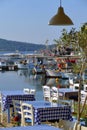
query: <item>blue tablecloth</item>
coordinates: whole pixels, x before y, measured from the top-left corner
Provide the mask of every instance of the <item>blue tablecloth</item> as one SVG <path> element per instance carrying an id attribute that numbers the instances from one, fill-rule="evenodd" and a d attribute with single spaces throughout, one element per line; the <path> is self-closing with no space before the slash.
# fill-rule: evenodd
<path id="1" fill-rule="evenodd" d="M 71 107 L 67 105 L 55 104 L 57 105 L 53 104 L 49 103 L 50 102 L 42 101 L 28 101 L 30 102 L 26 102 L 33 105 L 35 112 L 35 123 L 37 124 L 41 124 L 41 122 L 47 121 L 51 120 L 49 121 L 55 121 L 56 119 L 56 121 L 60 119 L 71 120 L 72 120 Z"/>
<path id="2" fill-rule="evenodd" d="M 12 105 L 12 100 L 16 100 L 29 101 L 34 101 L 35 99 L 35 95 L 31 94 L 24 94 L 23 91 L 2 91 L 3 97 L 3 106 L 4 104 L 3 108 L 4 110 L 8 109 L 9 105 Z"/>
<path id="3" fill-rule="evenodd" d="M 59 95 L 63 97 L 64 98 L 66 98 L 74 100 L 78 100 L 78 90 L 74 90 L 70 88 L 59 88 L 58 92 L 59 90 Z"/>
<path id="4" fill-rule="evenodd" d="M 12 104 L 12 100 L 16 100 L 29 101 L 34 101 L 35 99 L 35 95 L 31 94 L 24 94 L 23 91 L 2 91 L 2 93 L 3 97 L 2 95 L 3 103 L 3 111 L 8 110 L 8 118 L 7 116 L 8 120 L 7 118 L 8 124 L 10 121 L 10 107 Z"/>

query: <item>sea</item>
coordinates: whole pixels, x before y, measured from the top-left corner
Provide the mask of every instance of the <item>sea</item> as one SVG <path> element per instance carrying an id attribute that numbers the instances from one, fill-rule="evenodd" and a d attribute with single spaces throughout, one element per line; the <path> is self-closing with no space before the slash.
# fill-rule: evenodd
<path id="1" fill-rule="evenodd" d="M 11 91 L 23 90 L 25 88 L 35 89 L 36 91 L 36 99 L 39 100 L 43 100 L 43 91 L 42 87 L 43 85 L 47 85 L 51 87 L 52 86 L 62 87 L 66 87 L 68 83 L 68 81 L 66 80 L 62 80 L 53 78 L 52 80 L 52 78 L 46 79 L 44 75 L 40 74 L 36 75 L 33 75 L 28 72 L 28 70 L 19 70 L 17 71 L 0 71 L 0 91 L 9 91 L 13 90 Z"/>
<path id="2" fill-rule="evenodd" d="M 57 79 L 53 78 L 44 78 L 46 77 L 42 74 L 34 75 L 32 75 L 28 69 L 24 70 L 10 71 L 0 71 L 0 91 L 9 91 L 13 90 L 11 91 L 23 90 L 25 88 L 35 89 L 36 91 L 36 99 L 39 100 L 43 100 L 43 90 L 42 86 L 45 85 L 47 85 L 51 87 L 52 86 L 61 87 L 65 87 L 63 88 L 67 87 L 68 83 L 68 80 Z M 0 54 L 9 53 L 7 52 L 3 52 Z M 27 52 L 22 52 L 23 54 Z"/>
<path id="3" fill-rule="evenodd" d="M 69 81 L 65 79 L 51 78 L 46 78 L 44 74 L 39 74 L 35 75 L 31 74 L 29 70 L 27 69 L 23 70 L 9 71 L 0 71 L 0 91 L 12 91 L 17 92 L 15 91 L 22 90 L 22 92 L 24 88 L 34 89 L 36 90 L 36 94 L 35 96 L 36 100 L 43 100 L 43 90 L 42 86 L 46 85 L 51 86 L 49 87 L 55 86 L 59 88 L 68 88 L 69 86 Z M 24 52 L 23 53 L 24 55 Z M 1 54 L 2 56 L 2 53 Z"/>

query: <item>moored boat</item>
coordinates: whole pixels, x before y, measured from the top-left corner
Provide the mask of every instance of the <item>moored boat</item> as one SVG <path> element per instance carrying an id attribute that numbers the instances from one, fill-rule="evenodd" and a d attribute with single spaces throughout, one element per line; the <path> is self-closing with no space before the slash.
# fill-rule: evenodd
<path id="1" fill-rule="evenodd" d="M 58 71 L 54 69 L 45 69 L 46 71 L 46 77 L 50 77 L 48 78 L 52 77 L 50 78 L 56 78 L 69 79 L 69 78 L 74 76 L 72 75 L 74 74 L 66 72 Z"/>
<path id="2" fill-rule="evenodd" d="M 28 69 L 29 64 L 28 64 L 26 60 L 21 60 L 23 61 L 19 61 L 14 64 L 16 64 L 18 69 Z"/>
<path id="3" fill-rule="evenodd" d="M 0 60 L 0 70 L 6 69 L 7 65 L 5 60 Z"/>

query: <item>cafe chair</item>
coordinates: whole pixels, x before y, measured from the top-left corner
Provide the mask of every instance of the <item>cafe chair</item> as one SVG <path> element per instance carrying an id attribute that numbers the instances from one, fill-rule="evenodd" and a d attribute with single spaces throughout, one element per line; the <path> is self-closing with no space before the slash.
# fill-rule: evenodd
<path id="1" fill-rule="evenodd" d="M 74 90 L 79 90 L 79 83 L 75 83 L 73 87 Z"/>
<path id="2" fill-rule="evenodd" d="M 21 105 L 22 101 L 18 100 L 12 100 L 13 108 L 14 115 L 15 114 L 21 114 Z"/>
<path id="3" fill-rule="evenodd" d="M 58 102 L 59 98 L 58 88 L 54 86 L 51 88 L 51 101 L 54 102 Z"/>
<path id="4" fill-rule="evenodd" d="M 45 101 L 47 101 L 51 102 L 51 94 L 50 87 L 48 86 L 42 86 L 43 90 L 43 96 Z"/>
<path id="5" fill-rule="evenodd" d="M 87 91 L 87 84 L 84 84 L 83 88 L 86 93 Z"/>
<path id="6" fill-rule="evenodd" d="M 21 107 L 22 101 L 16 100 L 12 100 L 13 108 L 12 116 L 14 120 L 16 119 L 20 121 L 21 122 L 22 122 L 21 119 Z"/>
<path id="7" fill-rule="evenodd" d="M 21 105 L 21 119 L 22 117 L 21 121 L 22 119 L 21 126 L 26 126 L 27 124 L 30 125 L 30 123 L 33 127 L 34 123 L 34 110 L 32 105 L 31 104 L 23 103 Z"/>
<path id="8" fill-rule="evenodd" d="M 30 89 L 28 88 L 24 88 L 23 90 L 24 94 L 30 94 Z"/>
<path id="9" fill-rule="evenodd" d="M 34 94 L 35 96 L 36 90 L 34 89 L 30 89 L 30 94 Z"/>
<path id="10" fill-rule="evenodd" d="M 83 105 L 86 99 L 86 104 L 87 102 L 87 92 L 83 91 L 81 91 L 81 102 Z"/>

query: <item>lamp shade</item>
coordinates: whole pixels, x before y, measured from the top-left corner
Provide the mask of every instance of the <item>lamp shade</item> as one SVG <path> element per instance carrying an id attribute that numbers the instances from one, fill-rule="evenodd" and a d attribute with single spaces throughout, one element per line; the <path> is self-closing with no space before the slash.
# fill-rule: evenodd
<path id="1" fill-rule="evenodd" d="M 57 14 L 52 17 L 48 24 L 51 25 L 65 25 L 63 26 L 69 25 L 73 25 L 73 23 L 71 19 L 64 13 L 64 11 L 63 7 L 60 6 L 58 9 L 58 10 Z"/>

